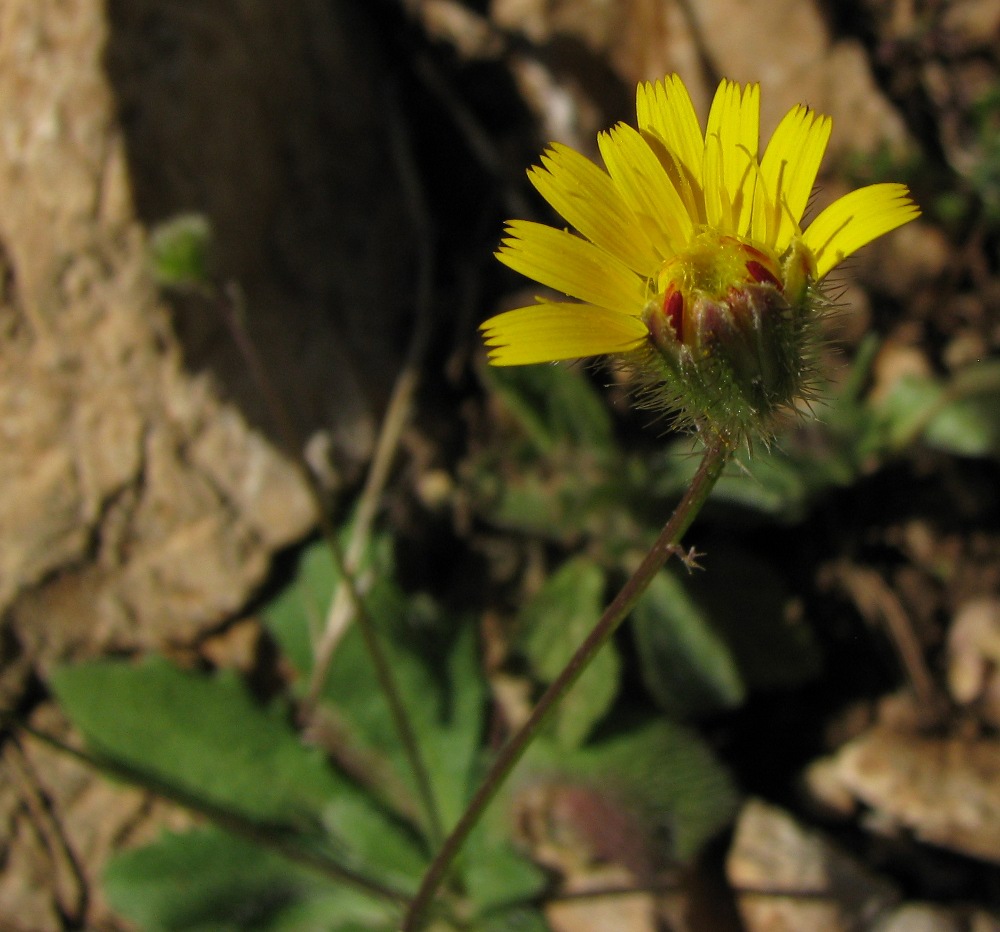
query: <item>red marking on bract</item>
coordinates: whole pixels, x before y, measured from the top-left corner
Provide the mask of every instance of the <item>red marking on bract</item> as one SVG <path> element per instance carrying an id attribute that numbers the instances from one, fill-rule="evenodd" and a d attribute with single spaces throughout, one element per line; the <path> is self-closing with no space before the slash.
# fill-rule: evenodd
<path id="1" fill-rule="evenodd" d="M 753 279 L 759 283 L 764 283 L 771 284 L 780 291 L 783 290 L 780 282 L 774 274 L 766 267 L 762 264 L 754 260 L 751 260 L 746 263 L 747 270 Z"/>
<path id="2" fill-rule="evenodd" d="M 679 291 L 671 290 L 664 299 L 663 313 L 673 330 L 678 341 L 682 341 L 682 327 L 684 304 L 684 297 Z"/>

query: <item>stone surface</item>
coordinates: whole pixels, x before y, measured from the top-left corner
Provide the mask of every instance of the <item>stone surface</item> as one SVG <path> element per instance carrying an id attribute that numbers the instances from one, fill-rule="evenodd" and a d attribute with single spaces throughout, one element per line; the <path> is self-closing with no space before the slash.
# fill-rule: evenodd
<path id="1" fill-rule="evenodd" d="M 1000 928 L 1000 920 L 983 910 L 975 909 L 948 908 L 931 904 L 917 903 L 908 903 L 899 907 L 880 920 L 873 928 L 871 932 L 998 932 Z"/>
<path id="2" fill-rule="evenodd" d="M 246 324 L 303 443 L 325 434 L 333 482 L 359 473 L 370 453 L 375 427 L 408 335 L 409 244 L 380 96 L 385 85 L 377 48 L 353 5 L 309 0 L 279 5 L 168 0 L 10 0 L 0 7 L 0 653 L 3 708 L 23 707 L 28 683 L 62 661 L 98 654 L 188 647 L 236 616 L 268 577 L 274 552 L 300 540 L 315 524 L 314 504 L 298 471 L 280 451 L 258 388 L 211 300 L 161 295 L 151 277 L 147 247 L 154 225 L 186 210 L 205 215 L 214 233 L 213 269 L 220 282 L 239 284 Z M 66 927 L 59 912 L 88 929 L 102 916 L 96 879 L 109 851 L 139 833 L 123 826 L 144 823 L 150 803 L 52 755 L 28 748 L 27 770 L 6 754 L 0 761 L 0 927 L 44 931 Z M 67 849 L 52 861 L 52 831 L 40 835 L 31 813 L 47 807 Z"/>
<path id="3" fill-rule="evenodd" d="M 853 152 L 871 153 L 884 146 L 900 154 L 910 147 L 909 137 L 898 114 L 876 84 L 866 52 L 858 41 L 833 37 L 816 2 L 795 0 L 764 4 L 741 0 L 708 0 L 694 4 L 674 0 L 632 0 L 618 5 L 596 0 L 554 3 L 549 0 L 493 0 L 490 13 L 498 26 L 521 33 L 548 50 L 547 60 L 555 60 L 554 83 L 572 91 L 574 83 L 587 83 L 579 74 L 572 78 L 574 60 L 579 68 L 588 56 L 568 56 L 560 44 L 577 43 L 598 61 L 606 59 L 622 86 L 626 108 L 605 114 L 605 119 L 634 119 L 631 98 L 636 83 L 676 71 L 685 79 L 703 121 L 720 77 L 761 84 L 762 136 L 765 140 L 783 115 L 794 105 L 802 102 L 833 117 L 834 127 L 829 149 L 831 161 Z"/>
<path id="4" fill-rule="evenodd" d="M 0 832 L 4 870 L 0 876 L 0 928 L 44 932 L 70 927 L 108 930 L 124 928 L 110 911 L 100 889 L 99 875 L 109 855 L 123 845 L 150 841 L 163 828 L 180 830 L 193 824 L 189 815 L 138 790 L 96 778 L 87 766 L 29 737 L 5 743 L 0 754 Z M 32 716 L 31 725 L 63 739 L 72 741 L 56 707 L 44 704 Z"/>
<path id="5" fill-rule="evenodd" d="M 405 332 L 394 323 L 405 307 L 397 295 L 408 257 L 400 246 L 399 197 L 376 102 L 378 61 L 349 9 L 309 2 L 250 10 L 234 21 L 222 3 L 203 4 L 194 18 L 183 3 L 155 0 L 129 4 L 50 0 L 6 5 L 0 68 L 0 489 L 0 609 L 23 650 L 45 664 L 85 651 L 141 649 L 191 638 L 228 618 L 264 579 L 272 552 L 303 536 L 313 522 L 313 506 L 295 469 L 278 451 L 253 378 L 210 302 L 182 300 L 169 311 L 150 279 L 146 255 L 149 225 L 184 209 L 203 212 L 215 232 L 215 267 L 221 279 L 238 281 L 246 298 L 246 321 L 303 440 L 325 430 L 338 465 L 355 470 L 370 451 L 377 411 L 385 398 Z M 359 145 L 330 147 L 332 130 Z M 266 45 L 266 75 L 255 53 Z"/>
<path id="6" fill-rule="evenodd" d="M 741 917 L 748 932 L 796 932 L 807 929 L 822 929 L 828 932 L 846 932 L 867 927 L 900 898 L 889 883 L 875 876 L 816 832 L 806 830 L 784 811 L 759 800 L 750 800 L 738 818 L 734 839 L 727 858 L 726 873 L 737 900 Z"/>
<path id="7" fill-rule="evenodd" d="M 836 794 L 842 807 L 843 794 L 871 809 L 870 823 L 881 832 L 910 830 L 918 839 L 984 860 L 1000 863 L 1000 742 L 994 740 L 926 737 L 881 725 L 865 732 L 818 765 L 821 779 L 812 786 L 826 788 L 830 796 Z"/>
<path id="8" fill-rule="evenodd" d="M 947 680 L 950 693 L 955 702 L 961 705 L 976 704 L 980 716 L 994 728 L 1000 725 L 1000 601 L 994 597 L 978 597 L 970 600 L 959 607 L 948 633 L 947 648 Z"/>

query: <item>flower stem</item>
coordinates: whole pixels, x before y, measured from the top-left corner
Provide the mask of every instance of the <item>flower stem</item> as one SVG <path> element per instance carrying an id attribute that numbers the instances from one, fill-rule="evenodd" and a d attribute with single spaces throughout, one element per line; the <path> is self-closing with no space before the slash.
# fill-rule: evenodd
<path id="1" fill-rule="evenodd" d="M 681 553 L 680 541 L 706 500 L 719 477 L 730 453 L 730 444 L 716 436 L 708 446 L 688 489 L 644 559 L 613 600 L 564 668 L 548 687 L 521 728 L 505 744 L 461 817 L 444 842 L 428 869 L 403 921 L 402 932 L 418 932 L 434 897 L 458 853 L 490 803 L 554 709 L 618 628 L 670 556 Z"/>

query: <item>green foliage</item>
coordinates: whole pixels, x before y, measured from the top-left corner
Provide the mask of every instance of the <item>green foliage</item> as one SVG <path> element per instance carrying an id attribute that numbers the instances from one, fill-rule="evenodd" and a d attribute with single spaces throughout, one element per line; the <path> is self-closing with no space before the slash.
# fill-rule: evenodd
<path id="1" fill-rule="evenodd" d="M 892 390 L 876 409 L 878 427 L 890 449 L 902 449 L 919 437 L 927 444 L 947 452 L 969 457 L 1000 456 L 1000 420 L 996 417 L 1000 406 L 1000 360 L 987 360 L 960 371 L 946 381 L 933 376 L 906 376 L 897 381 Z"/>
<path id="2" fill-rule="evenodd" d="M 153 274 L 161 285 L 176 287 L 204 287 L 210 283 L 209 259 L 211 232 L 207 219 L 201 214 L 183 214 L 161 224 L 153 231 L 150 241 L 150 252 Z"/>
<path id="3" fill-rule="evenodd" d="M 210 827 L 179 834 L 169 832 L 151 845 L 117 856 L 105 873 L 105 889 L 113 907 L 148 932 L 159 930 L 196 930 L 200 932 L 247 929 L 271 932 L 309 932 L 318 928 L 338 932 L 356 929 L 391 932 L 397 923 L 396 910 L 362 893 L 326 879 L 313 870 L 298 865 L 251 842 Z"/>
<path id="4" fill-rule="evenodd" d="M 200 813 L 209 823 L 193 832 L 173 833 L 112 859 L 105 881 L 114 907 L 143 929 L 392 930 L 435 850 L 436 836 L 358 623 L 347 624 L 322 683 L 315 689 L 317 642 L 329 616 L 344 599 L 344 584 L 326 546 L 304 548 L 291 582 L 261 613 L 292 677 L 288 692 L 264 706 L 232 674 L 183 671 L 161 659 L 90 662 L 55 671 L 52 689 L 96 761 L 112 776 L 148 787 Z M 739 707 L 754 691 L 793 688 L 816 676 L 823 660 L 807 626 L 788 621 L 786 582 L 772 561 L 734 545 L 712 545 L 699 572 L 660 572 L 632 614 L 632 644 L 645 695 L 622 690 L 623 656 L 609 643 L 570 693 L 462 850 L 449 896 L 465 927 L 503 932 L 546 928 L 536 904 L 544 898 L 549 878 L 517 847 L 512 818 L 534 789 L 576 793 L 615 826 L 668 861 L 689 859 L 730 820 L 739 792 L 697 731 L 683 724 Z M 513 646 L 531 688 L 541 689 L 555 678 L 601 616 L 607 596 L 644 553 L 697 464 L 688 441 L 678 441 L 659 459 L 621 453 L 603 400 L 580 369 L 554 366 L 489 372 L 507 412 L 510 443 L 469 464 L 468 483 L 480 512 L 509 531 L 545 541 L 553 569 L 512 620 Z M 990 361 L 945 378 L 904 378 L 875 405 L 863 392 L 876 346 L 867 345 L 844 389 L 820 407 L 821 419 L 791 431 L 720 479 L 710 506 L 716 519 L 792 524 L 806 520 L 818 501 L 920 442 L 962 457 L 1000 455 L 1000 362 Z M 486 770 L 489 690 L 480 662 L 477 625 L 397 583 L 392 537 L 379 534 L 370 544 L 355 575 L 367 615 L 387 658 L 429 775 L 430 792 L 446 830 L 456 823 Z M 303 741 L 293 711 L 306 696 L 319 698 L 310 725 L 325 738 L 326 755 Z M 191 256 L 172 259 L 177 281 L 198 271 Z M 462 927 L 446 910 L 437 918 L 441 929 Z"/>
<path id="5" fill-rule="evenodd" d="M 511 841 L 510 809 L 502 805 L 494 805 L 473 832 L 459 862 L 462 881 L 471 901 L 475 904 L 480 915 L 493 917 L 496 923 L 522 921 L 525 914 L 524 905 L 540 898 L 549 883 L 546 874 L 523 855 Z"/>
<path id="6" fill-rule="evenodd" d="M 296 839 L 307 850 L 321 844 L 331 862 L 378 877 L 392 885 L 411 886 L 424 867 L 424 857 L 412 839 L 351 782 L 327 765 L 318 751 L 305 746 L 286 719 L 257 705 L 233 676 L 206 676 L 182 671 L 155 657 L 137 666 L 112 660 L 94 662 L 56 670 L 51 683 L 62 707 L 99 757 L 160 792 L 254 831 Z"/>
<path id="7" fill-rule="evenodd" d="M 622 506 L 631 486 L 621 482 L 624 465 L 614 440 L 608 408 L 579 367 L 518 367 L 485 370 L 484 378 L 518 428 L 504 445 L 503 462 L 491 458 L 479 464 L 474 480 L 481 498 L 491 500 L 488 508 L 493 522 L 571 546 L 583 535 L 600 533 L 624 514 Z"/>
<path id="8" fill-rule="evenodd" d="M 364 572 L 376 573 L 365 602 L 380 631 L 431 777 L 435 799 L 447 828 L 456 822 L 481 774 L 480 757 L 486 694 L 478 659 L 474 627 L 467 622 L 458 625 L 444 617 L 429 600 L 406 599 L 393 581 L 391 549 L 386 538 L 375 539 Z M 356 759 L 362 762 L 377 794 L 403 812 L 416 813 L 417 804 L 410 771 L 391 721 L 385 697 L 374 687 L 375 675 L 357 626 L 351 626 L 337 650 L 323 692 L 327 711 L 339 734 L 348 740 Z M 318 543 L 303 552 L 295 581 L 264 612 L 266 623 L 304 679 L 311 673 L 310 631 L 325 617 L 341 583 L 327 548 Z M 545 875 L 513 850 L 507 830 L 474 833 L 459 867 L 471 899 L 484 911 L 534 898 L 545 885 Z"/>
<path id="9" fill-rule="evenodd" d="M 597 622 L 604 607 L 605 575 L 598 566 L 585 558 L 575 558 L 568 561 L 548 579 L 543 587 L 519 614 L 520 645 L 538 679 L 545 684 L 553 681 Z M 555 712 L 554 731 L 557 740 L 568 748 L 579 746 L 609 709 L 618 691 L 620 661 L 613 644 L 608 644 L 596 658 Z"/>
<path id="10" fill-rule="evenodd" d="M 613 451 L 613 429 L 607 407 L 580 370 L 557 366 L 530 366 L 503 368 L 486 368 L 483 373 L 490 390 L 500 398 L 540 453 L 550 454 L 567 444 L 605 455 Z"/>
<path id="11" fill-rule="evenodd" d="M 381 537 L 373 545 L 364 574 L 375 575 L 366 597 L 366 609 L 377 629 L 430 769 L 435 799 L 447 825 L 456 820 L 470 791 L 483 726 L 485 690 L 479 671 L 475 631 L 470 622 L 447 619 L 429 599 L 406 598 L 394 581 L 389 540 Z M 326 713 L 340 735 L 347 737 L 355 755 L 361 755 L 378 792 L 413 812 L 417 807 L 411 770 L 400 744 L 386 698 L 377 687 L 376 673 L 358 625 L 350 625 L 337 648 L 322 691 Z M 294 665 L 303 685 L 312 673 L 311 640 L 342 585 L 327 548 L 321 542 L 304 551 L 296 581 L 264 611 L 265 622 Z M 409 799 L 400 799 L 399 786 L 408 786 Z"/>
<path id="12" fill-rule="evenodd" d="M 607 446 L 607 429 L 582 429 L 556 414 L 561 398 L 578 397 L 581 410 L 592 411 L 597 393 L 577 368 L 555 366 L 532 370 L 538 383 L 532 393 L 507 389 L 501 395 L 517 423 L 533 438 L 544 427 L 545 442 L 526 450 L 513 445 L 517 464 L 489 463 L 493 485 L 484 490 L 483 507 L 502 526 L 588 550 L 590 557 L 571 560 L 544 585 L 534 605 L 525 606 L 519 618 L 520 643 L 538 680 L 545 683 L 599 615 L 587 581 L 625 575 L 636 554 L 644 551 L 699 463 L 690 439 L 677 440 L 662 456 L 631 460 Z M 996 456 L 1000 451 L 1000 361 L 988 360 L 946 378 L 903 378 L 876 405 L 863 393 L 878 346 L 867 340 L 841 390 L 815 405 L 815 415 L 729 467 L 714 489 L 709 508 L 716 517 L 745 524 L 800 524 L 832 490 L 845 489 L 919 442 L 962 456 Z M 753 690 L 794 687 L 818 674 L 822 660 L 807 627 L 786 621 L 784 583 L 768 562 L 734 548 L 721 551 L 716 546 L 706 559 L 707 573 L 661 574 L 634 611 L 633 630 L 641 675 L 652 698 L 669 715 L 687 719 L 738 707 Z M 617 670 L 609 669 L 582 692 L 592 707 L 573 737 L 583 737 L 615 699 Z M 572 627 L 572 633 L 547 665 L 546 652 Z M 600 438 L 595 450 L 588 448 L 592 436 Z"/>
<path id="13" fill-rule="evenodd" d="M 111 775 L 144 785 L 202 813 L 219 827 L 171 835 L 113 859 L 107 873 L 108 894 L 122 914 L 149 929 L 394 929 L 399 921 L 399 898 L 412 893 L 431 852 L 409 769 L 356 623 L 344 632 L 322 691 L 322 720 L 337 733 L 337 767 L 303 743 L 283 705 L 268 710 L 255 701 L 234 676 L 185 672 L 156 657 L 139 664 L 107 660 L 63 668 L 54 674 L 51 685 L 66 713 L 84 735 L 92 754 Z M 480 775 L 486 693 L 472 624 L 447 617 L 431 599 L 405 596 L 394 581 L 390 541 L 379 537 L 366 555 L 360 578 L 371 580 L 364 605 L 381 637 L 431 778 L 432 793 L 447 826 L 458 819 Z M 460 864 L 461 881 L 485 928 L 543 928 L 530 905 L 547 884 L 544 874 L 514 850 L 508 833 L 484 828 L 474 834 Z M 305 684 L 312 671 L 314 640 L 342 583 L 326 548 L 318 544 L 304 550 L 295 579 L 264 611 L 266 622 Z"/>
<path id="14" fill-rule="evenodd" d="M 745 700 L 746 690 L 730 647 L 686 590 L 679 577 L 664 569 L 657 576 L 636 607 L 633 617 L 633 630 L 643 678 L 648 690 L 665 712 L 680 719 L 739 706 Z"/>

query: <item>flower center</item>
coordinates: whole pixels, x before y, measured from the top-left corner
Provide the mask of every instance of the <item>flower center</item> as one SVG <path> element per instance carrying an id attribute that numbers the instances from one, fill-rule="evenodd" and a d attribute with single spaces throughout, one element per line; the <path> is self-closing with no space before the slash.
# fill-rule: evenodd
<path id="1" fill-rule="evenodd" d="M 670 336 L 662 331 L 664 325 L 669 327 L 675 340 L 692 348 L 697 345 L 698 315 L 707 306 L 729 305 L 730 309 L 741 303 L 736 292 L 747 285 L 768 285 L 780 294 L 784 291 L 778 259 L 737 238 L 704 232 L 698 235 L 685 252 L 664 262 L 657 279 L 657 298 L 647 311 L 646 322 L 657 345 Z"/>
<path id="2" fill-rule="evenodd" d="M 790 406 L 802 391 L 803 380 L 811 365 L 807 357 L 816 301 L 810 289 L 814 261 L 799 239 L 794 239 L 782 257 L 739 238 L 705 230 L 698 234 L 684 252 L 663 263 L 656 280 L 656 293 L 643 312 L 651 346 L 669 373 L 669 379 L 700 398 L 704 410 L 728 425 L 727 432 L 738 435 L 752 424 L 768 421 L 777 411 Z"/>

